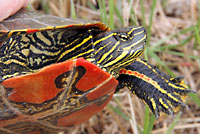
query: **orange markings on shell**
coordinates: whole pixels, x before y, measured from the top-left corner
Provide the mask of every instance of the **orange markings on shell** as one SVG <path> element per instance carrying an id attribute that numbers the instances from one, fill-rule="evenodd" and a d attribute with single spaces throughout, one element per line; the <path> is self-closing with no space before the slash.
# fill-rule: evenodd
<path id="1" fill-rule="evenodd" d="M 109 94 L 114 91 L 115 91 L 116 87 L 118 83 L 118 81 L 114 78 L 111 79 L 107 82 L 105 83 L 101 86 L 92 91 L 93 92 L 88 93 L 87 97 L 89 100 L 93 100 L 105 95 Z"/>
<path id="2" fill-rule="evenodd" d="M 58 89 L 55 84 L 55 80 L 58 76 L 71 70 L 75 67 L 81 66 L 85 68 L 86 72 L 76 84 L 75 86 L 78 90 L 85 91 L 90 90 L 86 96 L 89 101 L 84 107 L 74 111 L 74 112 L 70 113 L 64 117 L 57 119 L 57 126 L 65 126 L 79 124 L 89 119 L 93 115 L 104 108 L 109 101 L 112 97 L 115 91 L 118 81 L 108 73 L 104 71 L 95 65 L 87 61 L 82 58 L 79 58 L 75 60 L 70 60 L 60 63 L 55 64 L 45 67 L 36 73 L 24 75 L 19 76 L 12 78 L 6 80 L 1 83 L 3 85 L 7 88 L 12 88 L 11 94 L 9 94 L 8 99 L 18 102 L 43 103 L 42 102 L 52 99 L 63 89 Z M 38 134 L 38 131 L 33 131 L 28 134 Z M 104 96 L 106 98 L 100 98 Z M 23 120 L 25 119 L 20 119 Z"/>
<path id="3" fill-rule="evenodd" d="M 1 84 L 8 88 L 12 88 L 13 89 L 12 92 L 8 98 L 13 101 L 20 102 L 40 103 L 41 103 L 47 100 L 51 99 L 56 96 L 59 91 L 61 91 L 61 89 L 56 88 L 54 81 L 57 76 L 72 69 L 73 67 L 74 62 L 73 60 L 69 60 L 64 62 L 51 65 L 52 66 L 48 66 L 42 69 L 36 73 L 29 74 L 27 75 L 23 75 L 11 78 L 4 81 Z"/>
<path id="4" fill-rule="evenodd" d="M 97 67 L 97 66 L 93 64 L 87 65 L 88 61 L 84 60 L 80 60 L 82 61 L 77 62 L 76 66 L 84 66 L 82 67 L 86 68 L 86 72 L 82 78 L 80 79 L 76 85 L 77 88 L 82 91 L 86 91 L 92 88 L 94 88 L 103 82 L 110 77 L 110 74 Z"/>
<path id="5" fill-rule="evenodd" d="M 114 77 L 108 81 L 98 88 L 95 88 L 98 86 L 109 78 L 111 75 L 108 73 L 99 68 L 95 65 L 91 63 L 90 63 L 82 58 L 80 58 L 76 60 L 70 60 L 60 63 L 55 64 L 45 67 L 39 71 L 38 72 L 26 75 L 23 75 L 8 79 L 2 82 L 3 85 L 8 88 L 13 88 L 12 92 L 8 98 L 13 101 L 20 102 L 41 103 L 47 100 L 54 98 L 62 89 L 58 89 L 55 84 L 55 81 L 56 77 L 68 71 L 72 70 L 74 66 L 82 66 L 86 69 L 86 73 L 84 75 L 78 82 L 75 86 L 76 86 L 76 88 L 82 91 L 86 91 L 91 89 L 92 91 L 87 95 L 89 100 L 95 99 L 99 97 L 109 93 L 116 89 L 118 82 Z M 94 91 L 92 90 L 95 89 Z"/>

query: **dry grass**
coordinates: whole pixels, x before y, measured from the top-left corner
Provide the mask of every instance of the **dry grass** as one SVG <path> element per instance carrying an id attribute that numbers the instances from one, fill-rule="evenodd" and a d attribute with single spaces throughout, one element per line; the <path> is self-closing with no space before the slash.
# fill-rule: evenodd
<path id="1" fill-rule="evenodd" d="M 149 20 L 151 16 L 152 4 L 152 0 L 145 0 L 141 7 L 141 1 L 135 0 L 132 4 L 128 2 L 130 0 L 115 0 L 115 6 L 121 6 L 120 11 L 123 21 L 122 25 L 119 18 L 115 13 L 114 18 L 114 22 L 120 22 L 115 24 L 115 27 L 121 27 L 131 25 L 133 24 L 132 20 L 139 25 L 144 25 L 148 26 L 151 25 L 150 47 L 163 63 L 169 67 L 172 72 L 178 76 L 184 76 L 190 88 L 198 92 L 197 100 L 200 95 L 200 42 L 199 33 L 200 26 L 198 26 L 199 21 L 198 0 L 157 0 L 156 6 L 152 18 L 152 26 Z M 143 132 L 144 125 L 149 125 L 144 123 L 145 111 L 145 107 L 143 103 L 134 96 L 129 93 L 125 88 L 113 97 L 113 99 L 105 109 L 95 115 L 89 120 L 79 126 L 69 128 L 68 133 L 73 134 L 138 134 L 144 133 Z M 153 127 L 152 134 L 200 134 L 200 106 L 197 104 L 200 100 L 192 101 L 192 94 L 188 102 L 190 110 L 185 108 L 176 117 L 174 123 L 172 118 L 168 116 L 162 116 L 159 121 L 155 121 Z M 63 17 L 75 17 L 72 11 L 70 0 L 51 0 L 47 1 L 32 0 L 33 8 L 45 10 L 51 14 Z M 76 17 L 80 18 L 100 20 L 101 16 L 100 11 L 95 0 L 78 0 L 74 2 Z M 149 61 L 156 66 L 158 62 L 155 58 L 149 58 Z M 165 67 L 161 66 L 163 64 L 158 64 L 161 70 L 167 71 Z M 108 1 L 105 1 L 106 5 L 105 9 L 109 11 Z M 122 111 L 123 116 L 116 112 L 116 109 Z M 136 13 L 134 14 L 130 13 L 132 9 Z M 193 30 L 189 30 L 196 26 L 198 27 Z M 182 31 L 185 29 L 190 29 L 187 31 Z M 154 118 L 150 116 L 149 120 Z M 175 125 L 171 125 L 172 121 Z M 144 15 L 142 12 L 145 10 Z M 142 8 L 143 5 L 144 10 Z"/>

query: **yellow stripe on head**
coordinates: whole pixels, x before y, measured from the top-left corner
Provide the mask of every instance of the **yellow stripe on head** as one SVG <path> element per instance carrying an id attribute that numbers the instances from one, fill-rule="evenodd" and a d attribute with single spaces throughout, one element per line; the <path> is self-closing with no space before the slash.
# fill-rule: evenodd
<path id="1" fill-rule="evenodd" d="M 144 28 L 140 26 L 141 27 L 132 27 L 124 28 L 112 31 L 98 35 L 97 39 L 94 39 L 94 44 L 93 42 L 94 50 L 94 58 L 96 59 L 96 63 L 107 70 L 108 72 L 113 71 L 115 71 L 112 69 L 120 69 L 120 68 L 128 65 L 135 60 L 135 59 L 143 54 L 145 42 L 147 37 Z"/>

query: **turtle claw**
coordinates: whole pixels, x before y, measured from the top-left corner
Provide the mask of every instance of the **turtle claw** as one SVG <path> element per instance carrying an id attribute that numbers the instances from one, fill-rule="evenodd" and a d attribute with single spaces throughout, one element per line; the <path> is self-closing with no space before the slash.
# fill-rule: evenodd
<path id="1" fill-rule="evenodd" d="M 155 113 L 156 120 L 158 120 L 160 116 L 160 111 L 159 113 L 158 109 L 156 109 L 154 115 Z"/>
<path id="2" fill-rule="evenodd" d="M 186 104 L 182 102 L 180 105 L 183 107 L 187 108 L 188 110 L 189 108 L 190 107 Z"/>
<path id="3" fill-rule="evenodd" d="M 174 119 L 175 119 L 174 115 L 172 111 L 170 111 L 170 116 Z"/>
<path id="4" fill-rule="evenodd" d="M 170 98 L 168 97 L 170 96 L 162 95 L 160 93 L 160 97 L 154 96 L 154 97 L 150 99 L 152 100 L 147 100 L 146 102 L 151 110 L 154 114 L 157 120 L 159 119 L 160 115 L 160 111 L 165 113 L 169 115 L 174 119 L 175 118 L 174 115 L 174 111 L 175 113 L 177 109 L 176 108 L 180 106 L 184 107 L 189 108 L 182 100 L 179 95 L 175 95 L 175 94 L 171 92 L 170 94 L 174 97 Z"/>
<path id="5" fill-rule="evenodd" d="M 190 89 L 188 89 L 188 92 L 191 93 L 196 93 L 198 92 Z"/>

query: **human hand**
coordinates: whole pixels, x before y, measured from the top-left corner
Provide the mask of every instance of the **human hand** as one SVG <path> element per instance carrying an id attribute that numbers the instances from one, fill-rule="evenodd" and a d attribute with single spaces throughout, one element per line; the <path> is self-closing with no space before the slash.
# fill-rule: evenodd
<path id="1" fill-rule="evenodd" d="M 16 13 L 17 11 L 23 7 L 25 7 L 28 3 L 29 0 L 0 0 L 0 21 L 1 21 Z"/>

